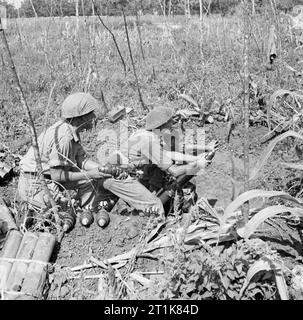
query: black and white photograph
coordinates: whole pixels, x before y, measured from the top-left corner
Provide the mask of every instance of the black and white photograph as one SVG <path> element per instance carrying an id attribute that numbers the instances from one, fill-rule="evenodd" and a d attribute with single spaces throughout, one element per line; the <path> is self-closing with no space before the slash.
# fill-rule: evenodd
<path id="1" fill-rule="evenodd" d="M 0 300 L 99 301 L 99 317 L 113 316 L 126 317 L 163 316 L 202 317 L 205 301 L 303 300 L 303 0 L 0 0 Z"/>

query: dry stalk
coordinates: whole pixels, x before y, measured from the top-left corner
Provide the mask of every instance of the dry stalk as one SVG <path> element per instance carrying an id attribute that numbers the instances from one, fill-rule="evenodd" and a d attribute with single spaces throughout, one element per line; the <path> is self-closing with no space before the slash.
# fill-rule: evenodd
<path id="1" fill-rule="evenodd" d="M 30 3 L 35 16 L 35 19 L 38 19 L 38 16 L 34 5 L 32 1 L 33 0 L 30 0 Z"/>
<path id="2" fill-rule="evenodd" d="M 101 17 L 98 12 L 98 10 L 97 8 L 94 0 L 92 0 L 93 6 L 94 4 L 95 11 L 99 20 L 106 30 L 110 33 L 112 37 L 116 48 L 121 60 L 124 70 L 125 76 L 127 72 L 126 69 L 126 65 L 123 58 L 120 50 L 116 40 L 115 36 L 111 30 L 105 25 Z"/>
<path id="3" fill-rule="evenodd" d="M 201 62 L 205 61 L 204 60 L 203 49 L 203 43 L 204 37 L 203 33 L 204 31 L 204 27 L 203 10 L 203 0 L 199 0 L 200 2 L 200 22 L 199 26 L 200 38 L 200 47 L 199 45 L 200 50 Z"/>
<path id="4" fill-rule="evenodd" d="M 249 23 L 249 14 L 248 3 L 245 1 L 243 1 L 244 11 L 243 17 L 244 21 L 244 45 L 243 56 L 244 60 L 243 65 L 244 80 L 243 78 L 244 92 L 243 102 L 244 130 L 244 135 L 243 139 L 244 149 L 244 192 L 248 191 L 249 187 L 249 137 L 248 133 L 249 127 L 250 102 L 249 87 L 249 42 L 250 38 Z M 249 203 L 246 203 L 243 207 L 243 214 L 245 223 L 249 222 L 248 221 L 249 213 Z"/>
<path id="5" fill-rule="evenodd" d="M 119 291 L 118 298 L 122 298 L 124 296 L 126 287 L 125 287 L 124 283 L 125 283 L 129 275 L 133 270 L 135 265 L 136 259 L 140 254 L 143 250 L 144 246 L 146 243 L 146 238 L 150 228 L 153 217 L 151 216 L 149 219 L 145 228 L 141 234 L 139 239 L 138 244 L 135 249 L 133 254 L 128 263 L 128 266 L 125 272 L 123 277 L 123 281 L 120 286 Z"/>
<path id="6" fill-rule="evenodd" d="M 8 60 L 12 73 L 16 87 L 16 89 L 18 92 L 21 103 L 23 108 L 27 114 L 29 119 L 32 142 L 37 168 L 39 173 L 43 171 L 41 159 L 39 149 L 37 135 L 36 130 L 30 109 L 28 105 L 20 83 L 20 82 L 11 54 L 2 23 L 1 18 L 0 19 L 0 31 L 1 41 L 4 46 L 4 50 L 6 51 Z M 41 180 L 44 191 L 48 197 L 51 204 L 55 213 L 56 221 L 59 219 L 57 212 L 58 211 L 54 200 L 47 186 L 46 180 L 42 174 L 39 174 L 39 178 Z"/>
<path id="7" fill-rule="evenodd" d="M 139 39 L 141 54 L 144 61 L 145 59 L 144 52 L 142 42 L 141 31 L 140 26 L 140 22 L 138 13 L 136 10 L 136 22 L 137 30 Z"/>
<path id="8" fill-rule="evenodd" d="M 277 33 L 277 44 L 278 57 L 281 57 L 281 52 L 282 54 L 281 47 L 281 42 L 280 27 L 279 14 L 277 8 L 276 1 L 274 0 L 270 0 L 271 9 L 272 9 L 275 22 L 275 26 Z M 282 86 L 282 77 L 280 76 L 281 74 L 281 67 L 279 63 L 277 67 L 278 75 L 278 79 L 280 79 L 280 86 Z"/>
<path id="9" fill-rule="evenodd" d="M 88 66 L 88 71 L 84 87 L 84 92 L 88 92 L 90 84 L 90 78 L 93 70 L 92 70 L 90 62 Z"/>
<path id="10" fill-rule="evenodd" d="M 123 8 L 122 7 L 122 12 L 123 16 L 125 29 L 127 40 L 129 52 L 133 69 L 134 74 L 136 81 L 139 98 L 139 100 L 143 109 L 149 111 L 148 107 L 145 105 L 143 100 L 142 96 L 138 79 L 135 66 L 133 57 L 131 49 L 130 41 L 128 31 L 127 24 Z"/>
<path id="11" fill-rule="evenodd" d="M 48 126 L 49 112 L 50 105 L 54 89 L 55 89 L 56 85 L 56 81 L 55 81 L 52 87 L 48 98 L 48 102 L 45 115 L 44 129 L 46 130 L 47 126 Z"/>
<path id="12" fill-rule="evenodd" d="M 109 110 L 108 106 L 105 99 L 103 91 L 101 87 L 101 86 L 99 87 L 101 98 L 102 103 L 105 109 L 105 112 L 108 112 Z"/>

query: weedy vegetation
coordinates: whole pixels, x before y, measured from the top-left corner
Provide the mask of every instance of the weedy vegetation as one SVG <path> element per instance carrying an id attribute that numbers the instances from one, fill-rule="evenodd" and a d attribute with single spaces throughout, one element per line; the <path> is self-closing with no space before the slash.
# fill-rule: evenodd
<path id="1" fill-rule="evenodd" d="M 202 196 L 188 213 L 175 211 L 166 225 L 147 223 L 135 248 L 121 256 L 95 263 L 102 271 L 98 276 L 98 289 L 92 292 L 88 290 L 88 296 L 98 299 L 186 299 L 251 300 L 302 299 L 303 279 L 301 230 L 303 213 L 302 190 L 302 102 L 302 29 L 294 27 L 292 15 L 278 11 L 273 0 L 270 5 L 264 6 L 262 13 L 248 14 L 249 24 L 248 64 L 249 74 L 249 129 L 252 133 L 262 126 L 268 128 L 256 150 L 249 150 L 250 156 L 255 152 L 257 158 L 251 159 L 248 178 L 241 170 L 241 179 L 232 175 L 228 178 L 234 186 L 243 185 L 244 177 L 248 179 L 249 189 L 235 195 L 226 208 L 214 208 Z M 79 25 L 74 17 L 9 19 L 6 34 L 14 62 L 38 132 L 59 117 L 59 107 L 66 95 L 74 91 L 89 91 L 104 104 L 99 116 L 118 105 L 134 108 L 134 112 L 128 119 L 132 130 L 143 125 L 142 120 L 147 111 L 142 108 L 142 102 L 150 109 L 158 103 L 173 105 L 178 109 L 191 107 L 188 97 L 205 113 L 212 115 L 215 123 L 226 127 L 230 137 L 237 130 L 243 130 L 243 99 L 245 92 L 243 88 L 243 4 L 239 6 L 233 15 L 207 15 L 202 18 L 181 16 L 169 17 L 147 15 L 140 17 L 139 24 L 135 17 L 126 17 L 128 40 L 125 31 L 123 17 L 102 17 L 111 34 L 100 22 L 97 16 L 80 18 Z M 0 52 L 0 82 L 1 146 L 6 152 L 24 154 L 30 141 L 28 118 L 22 109 L 5 54 Z M 69 298 L 75 298 L 78 291 L 84 296 L 85 275 L 74 269 L 65 270 L 57 265 L 53 278 L 60 275 L 60 285 L 81 278 Z M 105 123 L 101 121 L 94 135 L 83 137 L 88 153 L 93 157 L 98 147 L 97 132 Z M 157 271 L 140 273 L 139 256 L 144 255 L 157 261 Z M 221 145 L 235 156 L 243 155 L 242 150 L 235 150 L 227 138 Z M 251 201 L 256 198 L 263 199 L 262 205 L 252 208 Z M 249 203 L 248 220 L 244 219 L 243 206 Z M 289 252 L 295 241 L 299 242 L 299 248 Z M 138 85 L 142 96 L 138 95 Z"/>

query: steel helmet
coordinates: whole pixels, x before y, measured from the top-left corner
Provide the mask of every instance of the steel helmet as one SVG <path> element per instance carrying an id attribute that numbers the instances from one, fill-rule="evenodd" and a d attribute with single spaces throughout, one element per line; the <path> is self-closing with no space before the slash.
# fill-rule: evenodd
<path id="1" fill-rule="evenodd" d="M 97 100 L 94 98 L 88 93 L 79 92 L 70 95 L 65 99 L 61 107 L 61 117 L 66 119 L 67 118 L 72 118 L 81 116 L 89 113 L 93 111 L 98 108 L 99 104 Z"/>
<path id="2" fill-rule="evenodd" d="M 146 120 L 146 124 L 145 129 L 148 130 L 152 130 L 157 128 L 169 121 L 173 117 L 174 113 L 174 111 L 168 107 L 160 106 L 150 111 L 147 115 Z"/>

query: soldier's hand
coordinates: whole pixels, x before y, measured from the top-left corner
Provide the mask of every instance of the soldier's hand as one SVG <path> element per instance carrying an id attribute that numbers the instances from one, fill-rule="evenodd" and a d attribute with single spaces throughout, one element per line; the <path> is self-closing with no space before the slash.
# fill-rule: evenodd
<path id="1" fill-rule="evenodd" d="M 200 169 L 201 167 L 201 169 L 206 167 L 207 165 L 211 163 L 211 160 L 207 159 L 206 160 L 204 156 L 198 156 L 198 158 L 196 162 L 196 164 Z"/>
<path id="2" fill-rule="evenodd" d="M 128 173 L 124 171 L 123 171 L 118 175 L 120 176 L 115 177 L 115 179 L 120 180 L 124 180 L 128 177 Z"/>
<path id="3" fill-rule="evenodd" d="M 98 167 L 93 169 L 92 169 L 86 172 L 88 177 L 88 178 L 93 179 L 101 179 L 108 178 L 112 177 L 112 175 L 103 173 L 99 171 Z"/>
<path id="4" fill-rule="evenodd" d="M 216 140 L 211 141 L 206 147 L 206 150 L 209 151 L 216 150 L 218 148 L 219 142 Z"/>

